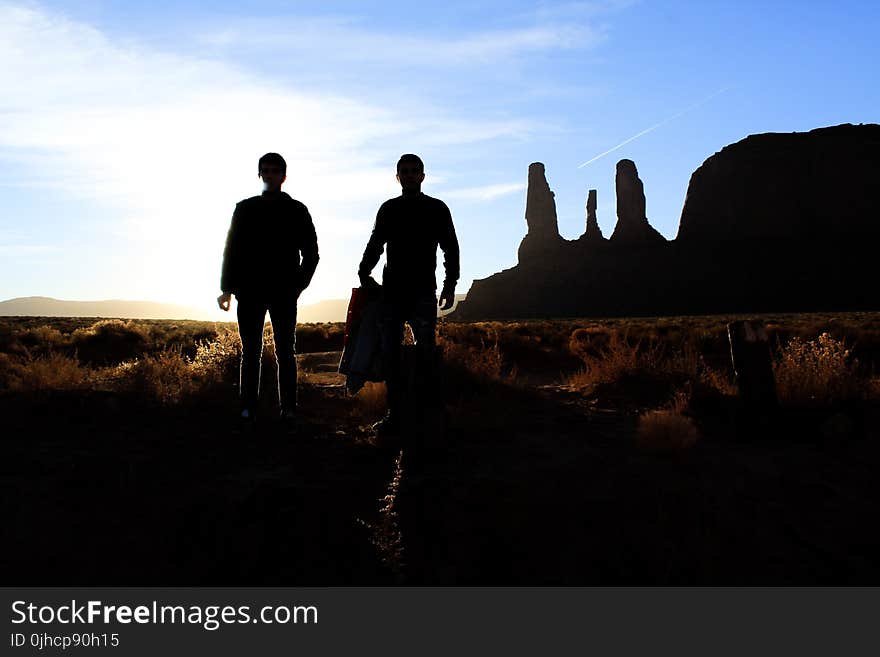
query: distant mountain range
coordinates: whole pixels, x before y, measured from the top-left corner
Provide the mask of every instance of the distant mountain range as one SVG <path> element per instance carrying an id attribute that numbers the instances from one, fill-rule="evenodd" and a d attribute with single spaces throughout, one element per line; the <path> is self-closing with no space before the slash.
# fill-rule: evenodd
<path id="1" fill-rule="evenodd" d="M 12 299 L 0 302 L 0 316 L 39 316 L 62 317 L 101 317 L 151 319 L 189 319 L 214 321 L 218 319 L 213 314 L 200 309 L 179 305 L 147 301 L 106 300 L 98 301 L 80 301 L 62 300 L 46 297 L 33 296 Z"/>
<path id="2" fill-rule="evenodd" d="M 0 301 L 0 316 L 90 317 L 138 319 L 186 319 L 208 321 L 236 321 L 234 312 L 226 313 L 179 305 L 148 301 L 107 300 L 99 301 L 82 301 L 60 300 L 54 298 L 34 296 Z M 298 310 L 298 321 L 302 323 L 325 322 L 345 322 L 348 305 L 348 299 L 332 299 L 306 305 L 301 305 Z M 456 304 L 463 299 L 466 295 L 456 295 Z"/>

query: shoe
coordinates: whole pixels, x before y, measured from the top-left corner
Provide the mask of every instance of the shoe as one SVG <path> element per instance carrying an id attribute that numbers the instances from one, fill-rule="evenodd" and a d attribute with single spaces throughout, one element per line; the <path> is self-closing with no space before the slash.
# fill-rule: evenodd
<path id="1" fill-rule="evenodd" d="M 251 433 L 254 429 L 256 420 L 256 416 L 254 412 L 247 408 L 243 408 L 240 413 L 237 424 L 234 430 L 234 433 Z"/>

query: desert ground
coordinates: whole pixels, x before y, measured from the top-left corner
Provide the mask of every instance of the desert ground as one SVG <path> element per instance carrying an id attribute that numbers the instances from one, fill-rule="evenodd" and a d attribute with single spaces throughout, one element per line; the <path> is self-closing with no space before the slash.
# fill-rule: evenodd
<path id="1" fill-rule="evenodd" d="M 6 585 L 221 585 L 562 584 L 880 584 L 880 531 L 877 527 L 880 405 L 880 313 L 763 315 L 771 340 L 779 410 L 757 418 L 745 414 L 738 399 L 725 328 L 730 316 L 469 323 L 442 322 L 438 328 L 442 390 L 433 411 L 407 429 L 403 445 L 377 445 L 369 426 L 384 414 L 384 384 L 372 384 L 350 396 L 336 370 L 342 347 L 341 324 L 301 325 L 298 331 L 301 420 L 295 436 L 273 420 L 274 351 L 265 349 L 261 417 L 252 431 L 236 422 L 237 361 L 240 348 L 233 325 L 202 322 L 37 318 L 0 318 L 0 406 L 3 453 L 0 470 L 5 538 L 0 555 L 0 572 Z M 417 436 L 425 439 L 424 450 L 411 451 Z"/>

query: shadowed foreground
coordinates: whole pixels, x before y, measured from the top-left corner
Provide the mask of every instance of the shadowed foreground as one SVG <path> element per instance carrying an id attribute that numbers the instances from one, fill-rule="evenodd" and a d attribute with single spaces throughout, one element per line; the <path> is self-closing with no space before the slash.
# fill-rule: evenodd
<path id="1" fill-rule="evenodd" d="M 341 390 L 319 383 L 303 384 L 304 429 L 295 439 L 268 424 L 252 435 L 235 433 L 221 400 L 185 408 L 145 407 L 141 400 L 116 395 L 55 393 L 36 400 L 10 394 L 2 398 L 6 454 L 2 471 L 4 515 L 12 532 L 3 549 L 2 574 L 7 584 L 136 585 L 253 584 L 298 585 L 409 583 L 507 584 L 522 583 L 877 583 L 880 579 L 880 534 L 874 522 L 878 502 L 874 478 L 880 461 L 875 434 L 842 443 L 782 436 L 757 444 L 736 442 L 722 424 L 689 451 L 658 455 L 634 449 L 631 438 L 638 417 L 634 410 L 612 410 L 559 387 L 523 389 L 499 386 L 479 406 L 462 407 L 450 426 L 448 449 L 432 456 L 422 477 L 410 478 L 405 461 L 394 482 L 397 452 L 372 448 L 359 418 L 346 414 Z"/>
<path id="2" fill-rule="evenodd" d="M 106 368 L 102 385 L 77 383 L 83 371 L 69 361 L 10 356 L 11 387 L 0 396 L 4 430 L 0 482 L 7 537 L 0 553 L 0 574 L 8 585 L 127 585 L 540 584 L 880 584 L 880 530 L 874 521 L 880 495 L 875 481 L 880 461 L 877 396 L 816 408 L 791 406 L 759 435 L 747 428 L 735 432 L 736 404 L 725 378 L 701 360 L 698 368 L 686 349 L 659 351 L 657 342 L 628 342 L 609 328 L 536 325 L 449 325 L 442 329 L 446 368 L 447 447 L 430 451 L 420 473 L 396 450 L 372 446 L 367 425 L 382 414 L 381 391 L 370 387 L 358 398 L 347 397 L 334 370 L 338 351 L 300 355 L 302 428 L 294 438 L 268 420 L 252 433 L 240 433 L 234 423 L 233 351 L 223 352 L 222 378 L 182 392 L 170 403 L 168 382 L 192 383 L 220 347 L 200 347 L 192 361 L 165 351 L 159 360 Z M 791 342 L 776 375 L 794 401 L 807 360 L 838 362 L 843 383 L 852 383 L 839 342 Z M 685 428 L 670 449 L 646 449 L 644 427 L 669 416 Z M 41 363 L 67 364 L 77 389 L 63 390 L 56 374 L 22 390 L 25 375 L 48 377 Z M 713 327 L 703 342 L 703 358 L 723 363 L 723 342 Z M 873 329 L 863 328 L 859 341 L 863 363 L 873 363 Z M 686 410 L 655 414 L 688 391 Z M 134 388 L 160 373 L 167 387 Z M 484 343 L 486 330 L 497 331 L 495 347 Z M 124 385 L 113 376 L 141 376 Z"/>

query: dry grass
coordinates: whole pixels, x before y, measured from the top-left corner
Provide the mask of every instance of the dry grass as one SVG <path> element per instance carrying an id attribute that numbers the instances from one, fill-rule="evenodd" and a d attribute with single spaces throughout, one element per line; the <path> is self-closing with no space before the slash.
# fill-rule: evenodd
<path id="1" fill-rule="evenodd" d="M 694 392 L 694 405 L 707 394 L 719 396 L 736 394 L 723 324 L 729 317 L 684 318 L 664 318 L 512 322 L 440 323 L 438 342 L 449 387 L 465 398 L 483 398 L 495 385 L 514 381 L 518 364 L 526 376 L 545 371 L 553 372 L 578 390 L 623 403 L 631 397 L 638 408 L 655 408 L 689 384 Z M 235 325 L 182 321 L 0 318 L 0 388 L 17 391 L 63 389 L 139 390 L 163 403 L 176 403 L 216 384 L 236 380 L 241 348 Z M 786 405 L 831 406 L 865 396 L 880 398 L 880 384 L 876 376 L 880 362 L 880 317 L 871 313 L 834 316 L 814 315 L 766 317 L 771 337 L 780 345 L 774 367 L 781 401 Z M 298 351 L 330 351 L 339 339 L 343 325 L 306 325 L 298 328 Z M 364 415 L 379 413 L 385 402 L 382 386 L 367 386 L 354 404 Z M 264 356 L 266 366 L 274 369 L 272 343 L 267 338 Z M 302 382 L 308 384 L 312 376 L 303 370 Z"/>
<path id="2" fill-rule="evenodd" d="M 652 451 L 676 452 L 692 447 L 699 439 L 699 431 L 691 418 L 684 414 L 689 402 L 689 395 L 684 392 L 679 392 L 675 396 L 669 408 L 649 411 L 640 416 L 636 434 L 636 444 L 641 448 Z"/>
<path id="3" fill-rule="evenodd" d="M 87 388 L 92 380 L 91 370 L 80 365 L 77 359 L 57 352 L 37 357 L 29 355 L 15 360 L 7 356 L 1 364 L 4 372 L 0 378 L 9 390 L 20 392 L 33 392 L 53 390 L 75 390 Z"/>
<path id="4" fill-rule="evenodd" d="M 30 351 L 38 350 L 41 351 L 50 351 L 57 350 L 69 344 L 69 338 L 56 328 L 46 325 L 42 325 L 36 327 L 28 328 L 18 334 L 18 342 Z"/>
<path id="5" fill-rule="evenodd" d="M 570 377 L 569 384 L 579 389 L 586 390 L 601 384 L 611 384 L 619 381 L 627 374 L 637 370 L 658 370 L 662 347 L 657 343 L 643 344 L 641 340 L 630 341 L 627 335 L 615 332 L 607 336 L 602 335 L 602 343 L 596 347 L 594 336 L 579 329 L 572 334 L 571 350 L 584 361 L 584 369 Z"/>
<path id="6" fill-rule="evenodd" d="M 463 369 L 470 375 L 481 381 L 513 381 L 517 375 L 514 369 L 504 374 L 504 360 L 500 349 L 497 340 L 488 344 L 482 339 L 478 345 L 456 342 L 440 334 L 437 339 L 437 347 L 441 350 L 443 361 L 448 368 Z"/>
<path id="7" fill-rule="evenodd" d="M 683 391 L 703 408 L 714 405 L 726 395 L 736 394 L 731 371 L 707 363 L 705 352 L 714 353 L 717 336 L 698 334 L 670 339 L 666 327 L 658 326 L 653 336 L 630 337 L 627 330 L 609 332 L 596 325 L 575 330 L 569 339 L 569 349 L 581 359 L 584 367 L 565 379 L 571 388 L 610 404 L 652 408 L 665 403 Z"/>
<path id="8" fill-rule="evenodd" d="M 128 388 L 164 405 L 179 404 L 199 391 L 203 380 L 192 367 L 192 362 L 177 349 L 170 349 L 154 355 L 149 355 L 132 363 L 126 370 Z"/>
<path id="9" fill-rule="evenodd" d="M 378 418 L 385 412 L 387 404 L 387 389 L 385 383 L 366 382 L 362 388 L 355 396 L 355 412 L 358 416 L 366 418 Z"/>
<path id="10" fill-rule="evenodd" d="M 728 396 L 733 396 L 737 394 L 737 387 L 732 372 L 724 372 L 708 365 L 702 359 L 699 377 L 701 382 L 710 389 L 716 390 L 723 395 Z"/>
<path id="11" fill-rule="evenodd" d="M 114 319 L 98 321 L 89 327 L 75 330 L 70 337 L 70 341 L 81 362 L 97 364 L 115 364 L 138 357 L 147 351 L 150 343 L 149 329 L 132 320 L 125 321 Z"/>
<path id="12" fill-rule="evenodd" d="M 779 398 L 783 405 L 825 407 L 860 398 L 865 392 L 866 382 L 861 379 L 858 372 L 858 362 L 843 342 L 834 338 L 828 333 L 822 333 L 817 339 L 808 341 L 795 337 L 780 351 L 774 365 L 774 370 Z"/>
<path id="13" fill-rule="evenodd" d="M 219 331 L 214 339 L 201 341 L 198 345 L 192 364 L 193 370 L 208 380 L 221 381 L 234 377 L 239 365 L 241 352 L 241 344 L 239 335 L 236 330 L 226 327 Z"/>
<path id="14" fill-rule="evenodd" d="M 97 377 L 104 386 L 113 389 L 134 392 L 163 405 L 176 405 L 192 399 L 211 387 L 236 376 L 241 348 L 238 336 L 234 330 L 226 328 L 221 330 L 213 340 L 204 340 L 198 344 L 194 358 L 188 357 L 179 346 L 169 348 L 112 366 L 100 369 Z"/>

